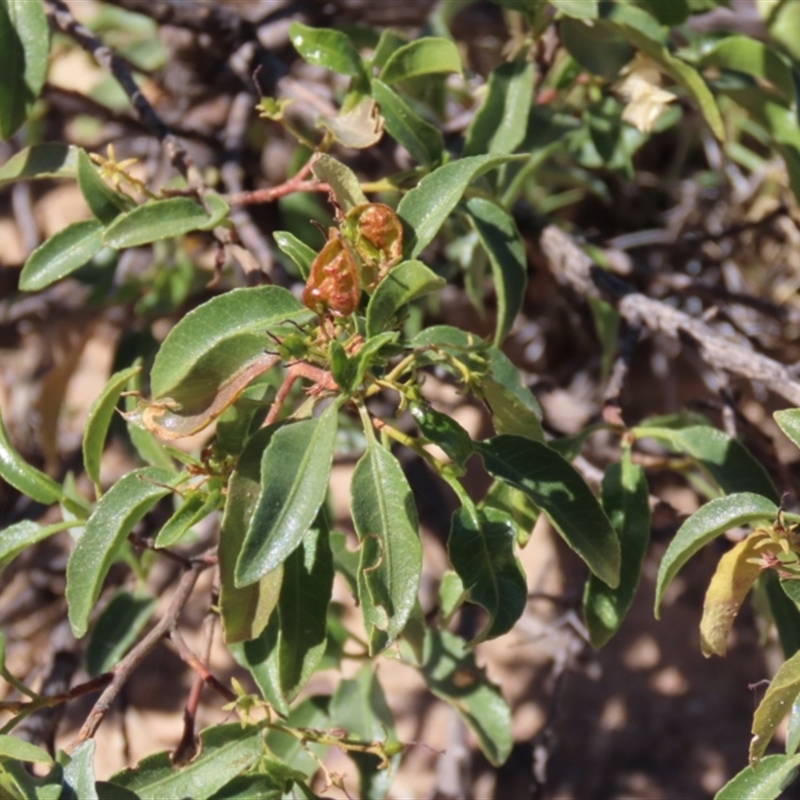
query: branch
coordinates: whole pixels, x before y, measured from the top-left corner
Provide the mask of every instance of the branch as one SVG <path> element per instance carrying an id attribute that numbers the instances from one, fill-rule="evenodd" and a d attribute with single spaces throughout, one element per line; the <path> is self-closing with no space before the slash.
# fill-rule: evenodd
<path id="1" fill-rule="evenodd" d="M 795 406 L 800 406 L 800 384 L 785 366 L 770 358 L 748 349 L 737 342 L 718 333 L 699 320 L 635 291 L 629 284 L 597 266 L 569 235 L 551 224 L 543 232 L 540 239 L 541 248 L 548 259 L 552 270 L 559 282 L 569 285 L 581 296 L 601 297 L 611 301 L 628 324 L 634 327 L 645 326 L 651 330 L 661 332 L 674 339 L 691 340 L 698 349 L 703 360 L 713 367 L 760 383 Z"/>

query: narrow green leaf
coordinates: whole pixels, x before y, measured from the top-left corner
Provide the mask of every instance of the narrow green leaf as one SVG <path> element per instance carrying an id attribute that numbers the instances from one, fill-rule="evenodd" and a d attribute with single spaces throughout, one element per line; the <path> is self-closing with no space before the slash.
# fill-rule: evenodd
<path id="1" fill-rule="evenodd" d="M 312 28 L 295 21 L 289 26 L 289 38 L 296 50 L 308 63 L 328 69 L 341 74 L 357 77 L 364 73 L 363 63 L 350 38 L 342 31 L 326 28 Z"/>
<path id="2" fill-rule="evenodd" d="M 103 247 L 103 224 L 95 218 L 72 223 L 48 239 L 31 253 L 22 269 L 19 285 L 23 291 L 36 291 L 44 288 L 87 264 Z"/>
<path id="3" fill-rule="evenodd" d="M 603 479 L 601 497 L 604 511 L 611 521 L 620 540 L 621 554 L 620 583 L 617 589 L 611 589 L 592 574 L 587 582 L 583 600 L 584 616 L 592 645 L 600 648 L 615 634 L 632 605 L 639 583 L 650 536 L 649 492 L 646 478 L 641 467 L 631 462 L 627 450 L 622 462 L 608 466 Z"/>
<path id="4" fill-rule="evenodd" d="M 252 288 L 235 289 L 213 298 L 184 316 L 166 337 L 156 357 L 151 374 L 151 387 L 154 398 L 171 398 L 189 408 L 200 406 L 246 364 L 275 344 L 267 334 L 268 330 L 277 336 L 283 331 L 295 330 L 292 321 L 301 324 L 314 316 L 291 293 L 281 287 L 263 286 Z"/>
<path id="5" fill-rule="evenodd" d="M 94 771 L 95 742 L 92 738 L 83 742 L 70 753 L 68 762 L 64 766 L 64 779 L 65 795 L 70 791 L 76 800 L 99 800 Z"/>
<path id="6" fill-rule="evenodd" d="M 310 529 L 325 498 L 336 439 L 338 404 L 334 403 L 318 418 L 289 424 L 277 431 L 264 452 L 261 465 L 262 490 L 236 565 L 235 584 L 240 587 L 254 583 L 281 564 L 297 548 L 306 532 Z"/>
<path id="7" fill-rule="evenodd" d="M 82 445 L 84 467 L 88 476 L 97 487 L 100 482 L 100 469 L 101 459 L 109 427 L 116 407 L 122 392 L 133 376 L 140 371 L 141 367 L 135 366 L 118 372 L 111 376 L 101 393 L 94 402 L 90 411 L 84 430 L 84 435 Z"/>
<path id="8" fill-rule="evenodd" d="M 318 524 L 305 534 L 300 545 L 284 562 L 284 575 L 278 606 L 280 633 L 278 644 L 279 673 L 282 693 L 289 702 L 293 699 L 315 671 L 325 651 L 327 640 L 327 612 L 333 585 L 333 559 L 328 537 L 328 528 L 318 519 Z"/>
<path id="9" fill-rule="evenodd" d="M 59 764 L 55 764 L 48 774 L 40 778 L 33 777 L 28 771 L 23 763 L 13 760 L 0 760 L 0 788 L 1 796 L 10 800 L 61 800 L 62 794 L 63 772 L 62 768 Z"/>
<path id="10" fill-rule="evenodd" d="M 217 791 L 209 800 L 255 800 L 282 800 L 286 795 L 284 791 L 286 784 L 277 782 L 268 774 L 251 774 L 238 776 Z M 266 766 L 263 760 L 258 768 L 262 769 Z"/>
<path id="11" fill-rule="evenodd" d="M 382 82 L 389 84 L 425 75 L 440 73 L 462 73 L 461 57 L 457 47 L 452 40 L 438 37 L 424 37 L 412 41 L 394 50 L 388 58 L 380 72 L 379 77 Z"/>
<path id="12" fill-rule="evenodd" d="M 234 645 L 232 651 L 236 657 L 237 651 L 241 654 L 237 659 L 240 664 L 249 670 L 264 698 L 273 709 L 283 716 L 289 715 L 289 705 L 281 690 L 281 686 L 278 643 L 280 634 L 280 620 L 275 612 L 269 619 L 266 626 L 257 638 L 244 642 L 242 646 Z"/>
<path id="13" fill-rule="evenodd" d="M 788 409 L 786 410 L 780 410 L 773 413 L 773 417 L 785 435 L 800 449 L 800 409 Z"/>
<path id="14" fill-rule="evenodd" d="M 98 800 L 142 800 L 136 793 L 106 781 L 97 781 L 95 787 L 97 792 Z"/>
<path id="15" fill-rule="evenodd" d="M 312 172 L 316 178 L 329 184 L 337 203 L 345 215 L 356 206 L 368 203 L 368 199 L 362 190 L 358 179 L 351 169 L 331 156 L 323 154 L 316 158 L 312 166 Z"/>
<path id="16" fill-rule="evenodd" d="M 527 260 L 523 243 L 514 221 L 510 214 L 497 204 L 480 197 L 474 197 L 467 201 L 466 206 L 471 222 L 490 260 L 497 299 L 497 319 L 494 344 L 499 347 L 512 328 L 515 318 L 522 308 L 527 280 Z"/>
<path id="17" fill-rule="evenodd" d="M 48 505 L 60 501 L 63 496 L 62 488 L 47 475 L 27 463 L 11 444 L 4 424 L 0 416 L 0 477 L 23 494 L 38 502 Z"/>
<path id="18" fill-rule="evenodd" d="M 487 680 L 485 672 L 477 666 L 474 654 L 463 639 L 447 631 L 427 630 L 425 636 L 422 661 L 418 665 L 409 645 L 403 641 L 401 652 L 404 660 L 419 669 L 429 688 L 434 695 L 451 705 L 474 734 L 483 753 L 495 767 L 504 763 L 511 751 L 513 740 L 511 728 L 511 713 L 498 688 Z"/>
<path id="19" fill-rule="evenodd" d="M 201 735 L 200 755 L 187 766 L 177 769 L 172 765 L 169 752 L 164 752 L 144 758 L 134 769 L 127 769 L 112 776 L 109 782 L 134 792 L 143 798 L 157 798 L 161 800 L 207 800 L 219 789 L 235 777 L 249 770 L 261 755 L 263 747 L 263 731 L 257 726 L 242 727 L 238 722 L 226 725 L 218 725 L 205 730 Z"/>
<path id="20" fill-rule="evenodd" d="M 690 3 L 693 0 L 644 0 L 644 5 L 658 20 L 662 25 L 671 26 L 675 26 L 683 24 L 687 19 L 690 14 Z"/>
<path id="21" fill-rule="evenodd" d="M 501 435 L 475 444 L 489 474 L 525 492 L 544 513 L 569 546 L 584 560 L 595 575 L 611 587 L 616 589 L 620 580 L 620 548 L 616 533 L 597 500 L 579 473 L 560 455 L 542 443 L 514 435 Z"/>
<path id="22" fill-rule="evenodd" d="M 0 758 L 13 758 L 24 762 L 41 763 L 49 765 L 53 763 L 53 760 L 47 752 L 41 748 L 37 746 L 10 735 L 0 735 Z"/>
<path id="23" fill-rule="evenodd" d="M 778 509 L 775 503 L 765 497 L 747 492 L 743 492 L 711 500 L 703 506 L 683 523 L 670 544 L 660 564 L 656 587 L 655 616 L 659 618 L 660 605 L 667 587 L 690 557 L 715 538 L 733 528 L 743 525 L 775 520 Z"/>
<path id="24" fill-rule="evenodd" d="M 750 766 L 755 767 L 762 757 L 778 726 L 786 716 L 800 694 L 800 652 L 783 663 L 772 680 L 754 715 L 752 726 L 753 737 L 750 744 L 749 753 Z"/>
<path id="25" fill-rule="evenodd" d="M 417 597 L 422 561 L 422 549 L 419 537 L 416 508 L 410 488 L 399 464 L 389 451 L 372 440 L 356 466 L 351 479 L 351 510 L 353 522 L 361 544 L 358 579 L 359 597 L 371 654 L 384 650 L 401 634 L 412 612 Z"/>
<path id="26" fill-rule="evenodd" d="M 174 462 L 162 445 L 153 434 L 135 424 L 130 417 L 125 417 L 126 428 L 132 444 L 136 452 L 145 464 L 168 470 L 174 470 Z M 131 379 L 125 391 L 138 393 L 141 389 L 141 373 L 136 373 Z M 135 396 L 129 394 L 125 399 L 125 412 L 129 415 L 134 413 L 137 406 L 137 400 Z M 138 359 L 133 366 L 140 366 L 142 360 Z"/>
<path id="27" fill-rule="evenodd" d="M 0 169 L 0 187 L 10 183 L 22 180 L 41 179 L 64 179 L 75 178 L 77 174 L 77 158 L 79 149 L 73 145 L 58 143 L 43 143 L 30 146 L 13 155 Z"/>
<path id="28" fill-rule="evenodd" d="M 725 493 L 732 494 L 743 492 L 755 493 L 779 502 L 780 495 L 764 468 L 739 441 L 708 425 L 703 425 L 680 428 L 650 427 L 646 424 L 633 429 L 632 433 L 637 438 L 645 437 L 654 439 L 672 451 L 691 456 L 709 474 Z"/>
<path id="29" fill-rule="evenodd" d="M 212 218 L 199 203 L 184 197 L 175 197 L 163 200 L 150 201 L 120 216 L 107 228 L 103 237 L 103 244 L 116 249 L 120 249 L 139 246 L 159 240 L 178 236 L 206 227 Z"/>
<path id="30" fill-rule="evenodd" d="M 203 195 L 203 203 L 208 213 L 208 219 L 198 228 L 201 230 L 209 231 L 222 224 L 230 211 L 230 207 L 226 201 L 217 193 L 209 191 Z"/>
<path id="31" fill-rule="evenodd" d="M 473 118 L 467 130 L 462 156 L 482 155 L 487 153 L 506 154 L 514 152 L 525 136 L 534 90 L 534 64 L 526 60 L 524 52 L 513 61 L 505 63 L 494 69 L 490 75 L 485 99 Z"/>
<path id="32" fill-rule="evenodd" d="M 470 646 L 501 635 L 509 631 L 523 613 L 527 602 L 527 587 L 525 574 L 515 553 L 516 528 L 510 516 L 494 508 L 477 509 L 466 501 L 453 515 L 447 548 L 449 559 L 468 593 L 467 600 L 483 607 L 488 612 L 488 621 L 484 629 L 470 642 Z"/>
<path id="33" fill-rule="evenodd" d="M 423 118 L 399 95 L 379 79 L 372 79 L 372 95 L 379 107 L 381 115 L 384 119 L 386 131 L 401 145 L 407 150 L 416 161 L 427 166 L 431 166 L 441 161 L 444 150 L 444 144 L 441 132 Z"/>
<path id="34" fill-rule="evenodd" d="M 156 598 L 149 596 L 136 596 L 126 591 L 122 590 L 115 594 L 98 618 L 93 627 L 86 650 L 86 669 L 90 676 L 95 677 L 109 671 L 115 667 L 134 643 L 150 619 L 155 608 Z"/>
<path id="35" fill-rule="evenodd" d="M 103 581 L 120 548 L 133 528 L 158 500 L 170 493 L 170 489 L 166 486 L 174 477 L 173 473 L 153 467 L 148 467 L 132 471 L 122 478 L 101 498 L 84 531 L 68 560 L 66 576 L 66 596 L 70 622 L 74 634 L 78 639 L 86 633 L 90 613 L 100 593 Z"/>
<path id="36" fill-rule="evenodd" d="M 536 416 L 539 421 L 543 418 L 542 410 L 536 398 L 528 387 L 523 382 L 519 370 L 509 358 L 497 347 L 489 346 L 486 350 L 489 361 L 489 367 L 491 379 L 500 384 L 513 395 L 520 405 Z"/>
<path id="37" fill-rule="evenodd" d="M 378 285 L 369 301 L 366 318 L 367 336 L 371 337 L 381 333 L 391 321 L 397 311 L 414 299 L 442 288 L 447 282 L 420 261 L 410 260 L 395 266 Z"/>
<path id="38" fill-rule="evenodd" d="M 518 546 L 525 547 L 529 539 L 540 513 L 538 508 L 525 493 L 499 480 L 494 480 L 483 499 L 479 504 L 479 509 L 492 508 L 506 512 L 512 519 L 517 527 L 516 537 Z"/>
<path id="39" fill-rule="evenodd" d="M 622 68 L 632 60 L 634 52 L 628 40 L 612 27 L 596 25 L 589 26 L 580 20 L 565 18 L 560 21 L 559 30 L 562 43 L 569 53 L 580 66 L 609 81 L 615 80 Z"/>
<path id="40" fill-rule="evenodd" d="M 437 445 L 459 466 L 463 466 L 468 458 L 474 451 L 472 440 L 466 430 L 453 418 L 427 405 L 411 404 L 410 412 L 425 438 Z"/>
<path id="41" fill-rule="evenodd" d="M 788 659 L 800 650 L 800 612 L 796 603 L 787 596 L 776 573 L 771 570 L 765 570 L 759 577 L 756 586 L 763 589 L 768 602 L 769 612 L 774 621 L 784 658 Z"/>
<path id="42" fill-rule="evenodd" d="M 786 755 L 791 757 L 795 754 L 800 746 L 800 695 L 792 703 L 787 729 L 785 747 Z"/>
<path id="43" fill-rule="evenodd" d="M 261 463 L 263 454 L 276 428 L 270 426 L 254 435 L 240 456 L 228 484 L 227 500 L 222 520 L 218 553 L 220 576 L 220 612 L 226 644 L 257 638 L 265 628 L 278 601 L 282 579 L 282 565 L 266 575 L 259 581 L 243 588 L 236 587 L 234 577 L 236 564 L 261 491 Z"/>
<path id="44" fill-rule="evenodd" d="M 598 4 L 597 0 L 549 0 L 550 4 L 566 16 L 582 20 L 587 19 L 596 19 L 598 15 Z"/>
<path id="45" fill-rule="evenodd" d="M 109 225 L 121 213 L 131 210 L 132 204 L 131 200 L 108 186 L 103 180 L 85 150 L 79 149 L 77 159 L 77 172 L 78 184 L 85 201 L 95 218 L 104 225 Z"/>
<path id="46" fill-rule="evenodd" d="M 274 231 L 273 237 L 279 249 L 292 260 L 292 262 L 298 267 L 301 276 L 304 280 L 308 278 L 310 271 L 311 265 L 316 255 L 314 250 L 291 233 L 287 231 Z"/>
<path id="47" fill-rule="evenodd" d="M 25 0 L 0 0 L 0 73 L 4 76 L 0 84 L 0 140 L 8 140 L 25 121 L 44 84 L 48 68 L 49 30 L 42 3 Z"/>
<path id="48" fill-rule="evenodd" d="M 397 213 L 403 222 L 405 230 L 404 251 L 406 258 L 414 259 L 431 242 L 471 182 L 486 172 L 501 165 L 528 156 L 478 155 L 453 161 L 440 167 L 422 179 L 418 185 L 404 196 L 397 208 Z"/>
<path id="49" fill-rule="evenodd" d="M 202 489 L 188 493 L 181 505 L 164 525 L 159 532 L 154 544 L 159 548 L 168 547 L 178 542 L 194 525 L 198 523 L 221 506 L 221 493 L 219 487 L 212 486 L 210 490 Z"/>
<path id="50" fill-rule="evenodd" d="M 776 800 L 795 779 L 800 765 L 800 755 L 789 757 L 782 755 L 772 755 L 762 759 L 755 768 L 747 767 L 730 780 L 715 796 L 715 800 Z"/>
<path id="51" fill-rule="evenodd" d="M 54 534 L 72 527 L 79 527 L 79 523 L 68 521 L 57 523 L 47 526 L 41 526 L 29 520 L 25 520 L 10 526 L 0 532 L 0 571 L 17 556 L 32 545 Z"/>
<path id="52" fill-rule="evenodd" d="M 283 733 L 279 730 L 272 730 L 267 733 L 266 743 L 270 751 L 283 762 L 311 777 L 320 766 L 312 754 L 324 756 L 325 749 L 310 742 L 305 742 L 295 736 Z M 314 695 L 305 699 L 293 709 L 286 720 L 286 726 L 296 730 L 302 728 L 323 730 L 333 725 L 328 708 L 330 696 Z"/>

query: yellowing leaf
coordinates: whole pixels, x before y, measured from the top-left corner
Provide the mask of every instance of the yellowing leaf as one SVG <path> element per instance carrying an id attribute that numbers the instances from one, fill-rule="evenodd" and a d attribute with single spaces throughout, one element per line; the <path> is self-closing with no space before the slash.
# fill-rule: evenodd
<path id="1" fill-rule="evenodd" d="M 776 544 L 764 546 L 764 537 L 760 534 L 752 534 L 737 544 L 721 558 L 716 571 L 710 583 L 706 594 L 700 628 L 702 653 L 707 657 L 713 654 L 725 656 L 727 648 L 727 638 L 736 615 L 750 589 L 762 570 L 758 560 L 763 553 L 773 552 L 780 547 Z"/>

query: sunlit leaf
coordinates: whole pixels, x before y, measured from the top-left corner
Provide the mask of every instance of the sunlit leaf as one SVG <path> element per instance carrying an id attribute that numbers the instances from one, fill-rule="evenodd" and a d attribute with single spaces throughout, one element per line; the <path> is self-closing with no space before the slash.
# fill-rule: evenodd
<path id="1" fill-rule="evenodd" d="M 74 146 L 61 143 L 40 143 L 24 149 L 12 156 L 0 169 L 0 186 L 21 180 L 42 179 L 62 179 L 75 178 L 77 174 L 77 160 L 79 148 Z"/>
<path id="2" fill-rule="evenodd" d="M 0 416 L 0 477 L 20 492 L 38 502 L 48 505 L 59 501 L 64 496 L 61 487 L 47 475 L 27 463 L 11 444 L 3 421 Z"/>
<path id="3" fill-rule="evenodd" d="M 782 755 L 771 755 L 761 760 L 755 768 L 747 767 L 722 787 L 715 796 L 715 800 L 776 800 L 794 780 L 800 767 L 800 755 L 789 757 Z"/>
<path id="4" fill-rule="evenodd" d="M 800 654 L 797 654 L 782 664 L 772 680 L 753 717 L 752 730 L 753 735 L 749 750 L 749 759 L 751 767 L 757 766 L 777 728 L 795 704 L 800 693 Z"/>
<path id="5" fill-rule="evenodd" d="M 461 73 L 462 69 L 460 53 L 453 40 L 435 37 L 424 37 L 412 41 L 394 50 L 388 58 L 380 71 L 379 77 L 384 83 L 389 84 L 424 75 L 439 73 Z"/>
<path id="6" fill-rule="evenodd" d="M 134 204 L 130 199 L 110 188 L 103 180 L 86 152 L 80 148 L 77 159 L 77 173 L 79 188 L 94 217 L 105 225 L 110 224 L 119 214 L 130 210 Z"/>
<path id="7" fill-rule="evenodd" d="M 346 214 L 354 208 L 369 202 L 362 190 L 358 179 L 351 169 L 327 154 L 322 154 L 315 159 L 312 166 L 312 172 L 317 179 L 328 183 L 335 198 L 343 213 Z"/>
<path id="8" fill-rule="evenodd" d="M 350 38 L 342 31 L 326 28 L 312 28 L 294 20 L 289 27 L 289 38 L 295 48 L 308 63 L 328 69 L 338 73 L 355 77 L 360 76 L 364 70 L 361 59 Z"/>

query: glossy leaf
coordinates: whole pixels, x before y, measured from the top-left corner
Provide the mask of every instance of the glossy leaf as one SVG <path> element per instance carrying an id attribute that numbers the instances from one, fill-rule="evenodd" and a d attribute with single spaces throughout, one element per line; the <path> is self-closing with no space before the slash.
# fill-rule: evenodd
<path id="1" fill-rule="evenodd" d="M 308 278 L 311 266 L 316 256 L 314 250 L 291 233 L 287 231 L 277 231 L 273 233 L 273 237 L 279 249 L 292 260 L 297 267 L 303 280 Z"/>
<path id="2" fill-rule="evenodd" d="M 800 654 L 796 654 L 781 665 L 771 682 L 757 708 L 753 718 L 752 729 L 753 737 L 750 744 L 749 755 L 750 766 L 755 767 L 759 762 L 779 725 L 790 711 L 800 695 Z"/>
<path id="3" fill-rule="evenodd" d="M 107 228 L 103 237 L 103 244 L 116 249 L 136 247 L 166 238 L 176 237 L 195 230 L 204 229 L 212 219 L 206 211 L 199 203 L 184 197 L 176 197 L 163 200 L 150 201 L 120 216 Z"/>
<path id="4" fill-rule="evenodd" d="M 407 258 L 414 259 L 431 242 L 471 182 L 490 170 L 523 157 L 499 155 L 479 155 L 460 159 L 443 165 L 422 179 L 419 184 L 405 195 L 398 205 L 397 213 L 403 222 L 405 230 L 404 254 Z"/>
<path id="5" fill-rule="evenodd" d="M 180 506 L 165 524 L 159 532 L 154 544 L 157 548 L 169 547 L 178 542 L 193 526 L 201 521 L 222 505 L 220 488 L 212 487 L 209 492 L 203 489 L 188 492 Z"/>
<path id="6" fill-rule="evenodd" d="M 486 351 L 489 361 L 489 369 L 491 380 L 503 386 L 518 401 L 519 405 L 541 420 L 543 415 L 540 405 L 528 387 L 523 384 L 520 372 L 506 355 L 496 347 L 490 346 Z"/>
<path id="7" fill-rule="evenodd" d="M 467 130 L 462 156 L 471 156 L 489 153 L 506 154 L 514 152 L 521 143 L 525 135 L 534 91 L 534 66 L 522 54 L 513 61 L 505 63 L 494 69 L 489 77 L 486 97 L 474 116 Z"/>
<path id="8" fill-rule="evenodd" d="M 254 435 L 240 456 L 228 483 L 227 499 L 222 520 L 218 553 L 220 576 L 220 613 L 226 644 L 257 638 L 265 628 L 278 601 L 283 574 L 281 565 L 255 583 L 241 588 L 236 586 L 234 578 L 236 564 L 261 491 L 261 463 L 263 454 L 276 428 L 272 427 L 260 431 Z"/>
<path id="9" fill-rule="evenodd" d="M 200 754 L 188 765 L 177 769 L 172 765 L 169 752 L 165 752 L 146 757 L 133 769 L 127 769 L 112 776 L 109 782 L 134 792 L 143 798 L 157 798 L 161 800 L 206 800 L 236 776 L 248 770 L 262 754 L 263 731 L 257 726 L 242 727 L 238 722 L 209 728 L 202 733 Z"/>
<path id="10" fill-rule="evenodd" d="M 797 751 L 800 746 L 800 693 L 795 699 L 792 704 L 787 727 L 785 749 L 787 756 L 793 756 Z"/>
<path id="11" fill-rule="evenodd" d="M 389 324 L 397 311 L 414 299 L 442 288 L 447 282 L 420 261 L 412 260 L 404 262 L 393 268 L 378 285 L 369 301 L 366 318 L 367 336 L 372 337 L 382 332 Z"/>
<path id="12" fill-rule="evenodd" d="M 249 670 L 264 698 L 274 710 L 283 716 L 289 715 L 290 710 L 289 705 L 281 690 L 279 651 L 280 622 L 277 613 L 273 613 L 263 631 L 254 639 L 245 642 L 241 647 L 234 645 L 233 653 L 239 652 L 241 656 L 237 658 L 240 664 Z"/>
<path id="13" fill-rule="evenodd" d="M 512 749 L 511 713 L 498 688 L 487 680 L 485 672 L 477 666 L 474 654 L 463 639 L 447 631 L 428 630 L 425 635 L 422 660 L 418 667 L 432 693 L 452 706 L 474 734 L 483 753 L 493 765 L 498 766 L 505 762 Z M 404 660 L 413 665 L 418 666 L 408 646 L 405 642 L 402 651 Z"/>
<path id="14" fill-rule="evenodd" d="M 63 774 L 65 791 L 61 798 L 67 799 L 70 791 L 76 800 L 99 800 L 94 771 L 95 750 L 96 744 L 92 738 L 81 743 L 69 754 L 67 763 L 63 764 L 64 770 Z M 123 796 L 118 800 L 126 800 Z"/>
<path id="15" fill-rule="evenodd" d="M 515 554 L 516 528 L 510 516 L 494 508 L 477 509 L 468 501 L 453 514 L 448 543 L 448 556 L 466 591 L 468 600 L 483 607 L 489 616 L 484 629 L 470 642 L 470 646 L 501 635 L 510 630 L 522 614 L 527 602 L 527 587 L 525 574 Z"/>
<path id="16" fill-rule="evenodd" d="M 425 438 L 437 445 L 458 465 L 462 467 L 474 450 L 472 441 L 466 430 L 452 417 L 426 405 L 412 404 L 410 408 L 410 412 Z"/>
<path id="17" fill-rule="evenodd" d="M 4 76 L 0 86 L 0 140 L 8 140 L 17 129 L 24 123 L 40 93 L 46 77 L 48 65 L 49 37 L 48 23 L 41 3 L 27 0 L 0 0 L 0 73 Z"/>
<path id="18" fill-rule="evenodd" d="M 377 79 L 372 80 L 372 95 L 378 105 L 385 124 L 385 129 L 398 143 L 404 147 L 416 161 L 427 166 L 431 166 L 441 161 L 444 150 L 443 138 L 440 130 L 424 119 L 399 95 L 383 82 Z"/>
<path id="19" fill-rule="evenodd" d="M 422 561 L 422 549 L 419 537 L 416 507 L 410 488 L 399 464 L 392 454 L 373 440 L 356 466 L 351 479 L 351 510 L 353 522 L 361 544 L 358 580 L 359 597 L 371 655 L 384 650 L 401 634 L 411 614 L 417 597 Z"/>
<path id="20" fill-rule="evenodd" d="M 288 424 L 273 435 L 262 457 L 261 468 L 262 489 L 245 537 L 235 570 L 235 584 L 240 587 L 254 583 L 282 564 L 296 548 L 315 520 L 326 494 L 336 438 L 338 405 L 334 403 L 318 418 Z"/>
<path id="21" fill-rule="evenodd" d="M 48 526 L 41 526 L 29 520 L 23 520 L 0 531 L 0 570 L 7 566 L 15 557 L 34 544 L 59 532 L 79 525 L 74 522 L 67 521 L 53 524 Z"/>
<path id="22" fill-rule="evenodd" d="M 100 468 L 102 455 L 111 420 L 122 392 L 133 377 L 140 371 L 140 367 L 135 366 L 118 372 L 111 376 L 101 393 L 93 403 L 85 425 L 82 446 L 84 468 L 88 476 L 97 487 L 100 482 Z"/>
<path id="23" fill-rule="evenodd" d="M 738 611 L 763 568 L 759 558 L 766 552 L 774 553 L 778 545 L 763 548 L 763 536 L 753 534 L 742 540 L 722 556 L 707 589 L 700 626 L 701 649 L 705 656 L 715 655 L 724 656 L 727 651 L 727 639 Z"/>
<path id="24" fill-rule="evenodd" d="M 529 539 L 540 513 L 538 508 L 525 493 L 499 480 L 494 480 L 479 505 L 479 509 L 492 508 L 503 511 L 509 515 L 517 527 L 517 544 L 521 547 L 525 547 Z"/>
<path id="25" fill-rule="evenodd" d="M 65 590 L 70 622 L 74 634 L 78 639 L 86 633 L 90 613 L 100 593 L 103 581 L 120 548 L 133 528 L 158 500 L 170 493 L 170 489 L 166 486 L 174 477 L 172 473 L 153 467 L 147 467 L 130 472 L 122 478 L 101 498 L 87 523 L 83 534 L 70 555 L 67 565 Z"/>
<path id="26" fill-rule="evenodd" d="M 335 198 L 343 213 L 346 214 L 356 207 L 369 202 L 362 190 L 358 179 L 351 169 L 327 154 L 322 154 L 316 158 L 312 166 L 312 172 L 317 179 L 328 183 Z"/>
<path id="27" fill-rule="evenodd" d="M 642 468 L 631 463 L 629 455 L 625 455 L 621 463 L 610 465 L 606 470 L 602 485 L 601 500 L 603 508 L 619 537 L 621 552 L 620 585 L 613 590 L 593 575 L 589 577 L 583 598 L 584 617 L 593 647 L 601 647 L 615 634 L 632 605 L 639 583 L 650 536 L 650 517 L 648 484 Z"/>
<path id="28" fill-rule="evenodd" d="M 77 159 L 79 148 L 74 146 L 61 143 L 44 143 L 31 146 L 22 150 L 11 157 L 0 168 L 0 187 L 20 180 L 43 179 L 64 179 L 75 178 L 77 174 Z"/>
<path id="29" fill-rule="evenodd" d="M 785 435 L 800 449 L 800 409 L 788 409 L 774 412 L 773 417 Z"/>
<path id="30" fill-rule="evenodd" d="M 542 443 L 514 435 L 501 435 L 475 445 L 489 474 L 524 492 L 546 515 L 555 528 L 573 550 L 586 562 L 592 572 L 612 588 L 619 586 L 620 550 L 616 533 L 597 500 L 579 473 L 561 456 Z"/>
<path id="31" fill-rule="evenodd" d="M 49 238 L 33 251 L 27 260 L 20 275 L 20 289 L 27 291 L 36 291 L 44 288 L 87 264 L 103 247 L 103 224 L 95 219 L 73 222 Z"/>
<path id="32" fill-rule="evenodd" d="M 499 347 L 511 329 L 515 319 L 522 307 L 527 279 L 527 261 L 524 245 L 513 219 L 502 207 L 481 197 L 475 197 L 465 203 L 471 222 L 489 258 L 492 270 L 497 301 L 497 319 L 494 344 Z"/>
<path id="33" fill-rule="evenodd" d="M 49 765 L 53 763 L 53 760 L 47 752 L 41 748 L 35 745 L 11 735 L 4 734 L 0 736 L 0 758 L 13 758 L 21 761 L 35 763 L 40 763 Z"/>
<path id="34" fill-rule="evenodd" d="M 424 37 L 412 41 L 394 50 L 388 58 L 380 71 L 379 77 L 384 83 L 389 84 L 425 75 L 440 73 L 462 73 L 462 67 L 460 54 L 453 40 L 437 37 Z"/>
<path id="35" fill-rule="evenodd" d="M 294 21 L 289 28 L 289 37 L 292 44 L 298 52 L 308 63 L 328 69 L 341 74 L 357 77 L 363 74 L 364 68 L 360 57 L 350 38 L 342 31 L 326 28 L 313 28 Z"/>
<path id="36" fill-rule="evenodd" d="M 672 451 L 685 454 L 695 459 L 702 468 L 708 472 L 725 493 L 753 492 L 778 502 L 780 495 L 763 467 L 739 441 L 708 425 L 700 425 L 681 428 L 651 427 L 645 425 L 633 429 L 633 436 L 653 438 Z"/>
<path id="37" fill-rule="evenodd" d="M 137 596 L 123 590 L 116 593 L 103 610 L 93 627 L 86 650 L 86 669 L 90 676 L 95 677 L 111 670 L 116 666 L 136 640 L 150 619 L 155 608 L 156 598 L 149 596 Z"/>
<path id="38" fill-rule="evenodd" d="M 61 487 L 47 475 L 27 463 L 11 444 L 4 424 L 0 416 L 0 477 L 23 494 L 40 503 L 48 505 L 59 501 L 63 495 Z"/>
<path id="39" fill-rule="evenodd" d="M 800 755 L 789 757 L 782 755 L 773 755 L 763 758 L 755 768 L 747 767 L 722 787 L 715 796 L 715 800 L 776 800 L 794 780 L 800 767 Z"/>
<path id="40" fill-rule="evenodd" d="M 110 224 L 119 214 L 130 210 L 133 204 L 131 200 L 108 186 L 101 177 L 85 150 L 79 149 L 77 157 L 77 172 L 78 184 L 82 194 L 94 217 L 104 225 Z"/>
<path id="41" fill-rule="evenodd" d="M 733 528 L 743 525 L 774 521 L 778 510 L 776 504 L 764 497 L 752 493 L 744 492 L 710 500 L 684 522 L 672 540 L 661 561 L 656 585 L 655 616 L 659 619 L 661 602 L 668 586 L 688 559 L 716 537 Z"/>

